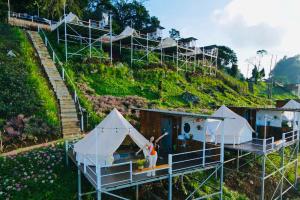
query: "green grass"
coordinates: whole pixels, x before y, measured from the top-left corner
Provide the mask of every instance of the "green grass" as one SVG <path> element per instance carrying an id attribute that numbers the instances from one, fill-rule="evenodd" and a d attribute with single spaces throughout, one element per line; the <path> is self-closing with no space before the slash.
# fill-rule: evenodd
<path id="1" fill-rule="evenodd" d="M 0 130 L 2 131 L 5 121 L 9 120 L 22 113 L 29 121 L 25 123 L 24 137 L 11 140 L 11 138 L 4 136 L 9 139 L 4 144 L 4 152 L 7 146 L 10 150 L 14 144 L 19 144 L 21 139 L 23 140 L 27 139 L 32 140 L 30 143 L 35 142 L 40 139 L 42 140 L 59 136 L 60 132 L 59 130 L 60 124 L 58 113 L 59 109 L 54 95 L 35 56 L 34 50 L 24 31 L 20 29 L 11 27 L 0 23 L 0 92 Z M 9 57 L 6 55 L 9 50 L 12 50 L 16 57 Z"/>

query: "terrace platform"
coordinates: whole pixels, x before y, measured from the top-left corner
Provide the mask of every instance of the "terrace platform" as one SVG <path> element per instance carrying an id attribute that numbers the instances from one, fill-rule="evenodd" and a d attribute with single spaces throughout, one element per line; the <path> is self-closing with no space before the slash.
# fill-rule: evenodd
<path id="1" fill-rule="evenodd" d="M 264 139 L 253 138 L 253 140 L 245 143 L 239 144 L 229 144 L 231 145 L 225 144 L 224 147 L 226 149 L 233 150 L 237 150 L 245 152 L 253 153 L 259 155 L 268 154 L 279 150 L 283 147 L 286 147 L 294 144 L 299 140 L 297 131 L 289 131 L 291 132 L 283 133 L 283 137 L 279 140 L 275 140 L 274 137 L 270 138 Z"/>
<path id="2" fill-rule="evenodd" d="M 96 190 L 97 191 L 111 195 L 113 191 L 162 180 L 168 180 L 172 182 L 172 178 L 175 177 L 211 169 L 212 172 L 208 173 L 208 177 L 215 177 L 209 173 L 216 173 L 222 169 L 223 165 L 221 161 L 220 154 L 221 147 L 215 147 L 208 149 L 207 148 L 203 154 L 203 150 L 198 150 L 194 151 L 177 153 L 167 155 L 158 160 L 157 167 L 154 169 L 137 170 L 136 162 L 137 158 L 133 158 L 123 159 L 115 162 L 111 165 L 106 167 L 101 167 L 94 165 L 88 165 L 84 163 L 78 163 L 76 159 L 76 155 L 73 150 L 71 145 L 68 144 L 67 151 L 67 156 L 77 165 L 78 169 Z M 147 176 L 147 173 L 155 171 L 155 176 Z M 219 191 L 210 195 L 217 195 L 221 195 L 222 191 Z"/>

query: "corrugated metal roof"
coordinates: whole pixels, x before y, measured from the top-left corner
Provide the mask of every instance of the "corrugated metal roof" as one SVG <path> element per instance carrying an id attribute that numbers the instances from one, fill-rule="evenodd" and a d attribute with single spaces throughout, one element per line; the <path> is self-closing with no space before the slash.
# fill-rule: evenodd
<path id="1" fill-rule="evenodd" d="M 145 111 L 150 112 L 154 112 L 163 114 L 167 115 L 178 116 L 184 116 L 200 118 L 207 119 L 212 119 L 223 120 L 226 118 L 222 117 L 213 117 L 209 115 L 193 113 L 186 112 L 174 111 L 169 110 L 153 109 L 136 108 L 133 108 L 131 109 Z"/>
<path id="2" fill-rule="evenodd" d="M 285 108 L 279 107 L 281 108 L 269 107 L 244 107 L 232 106 L 228 106 L 228 108 L 233 109 L 235 108 L 240 109 L 251 110 L 255 110 L 260 111 L 258 110 L 273 111 L 277 111 L 281 112 L 285 111 L 296 112 L 300 112 L 300 109 Z"/>

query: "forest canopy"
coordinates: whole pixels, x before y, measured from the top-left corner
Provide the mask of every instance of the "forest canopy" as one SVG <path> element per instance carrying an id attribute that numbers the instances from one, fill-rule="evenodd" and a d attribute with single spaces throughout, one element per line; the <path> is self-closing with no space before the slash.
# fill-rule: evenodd
<path id="1" fill-rule="evenodd" d="M 297 56 L 289 57 L 285 57 L 278 62 L 272 72 L 272 76 L 274 79 L 275 80 L 281 82 L 285 84 L 296 84 L 300 83 L 300 55 L 295 55 Z"/>

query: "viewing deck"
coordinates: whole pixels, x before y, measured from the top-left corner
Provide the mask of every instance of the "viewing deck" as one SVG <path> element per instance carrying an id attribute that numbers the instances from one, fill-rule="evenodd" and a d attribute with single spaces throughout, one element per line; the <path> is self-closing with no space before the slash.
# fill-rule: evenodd
<path id="1" fill-rule="evenodd" d="M 80 171 L 96 190 L 101 190 L 102 193 L 109 193 L 115 190 L 126 188 L 143 184 L 157 181 L 196 172 L 210 169 L 214 169 L 214 172 L 218 170 L 222 167 L 221 156 L 220 157 L 221 150 L 220 146 L 211 148 L 173 154 L 169 154 L 168 156 L 158 159 L 157 166 L 153 169 L 145 168 L 142 170 L 137 170 L 136 158 L 126 158 L 119 162 L 117 161 L 113 164 L 109 166 L 97 166 L 96 163 L 89 165 L 85 163 L 94 163 L 86 157 L 83 164 L 76 161 L 76 155 L 73 150 L 73 144 L 67 144 L 66 148 L 68 157 L 75 163 Z M 155 176 L 147 176 L 147 173 L 155 172 Z M 212 195 L 220 194 L 219 192 Z"/>
<path id="2" fill-rule="evenodd" d="M 299 137 L 298 130 L 294 131 L 287 132 L 282 134 L 282 139 L 278 140 L 275 140 L 274 137 L 269 138 L 265 139 L 253 138 L 253 140 L 245 143 L 239 144 L 230 144 L 232 145 L 225 144 L 224 147 L 226 149 L 238 150 L 246 152 L 254 153 L 258 155 L 261 155 L 271 153 L 278 150 L 284 146 L 289 146 L 299 141 Z"/>
<path id="3" fill-rule="evenodd" d="M 29 29 L 33 29 L 37 30 L 39 28 L 46 29 L 44 30 L 50 31 L 51 29 L 51 25 L 50 27 L 51 22 L 49 20 L 49 23 L 46 21 L 36 17 L 25 14 L 19 13 L 10 12 L 10 16 L 8 19 L 8 23 L 14 26 L 17 26 Z"/>

